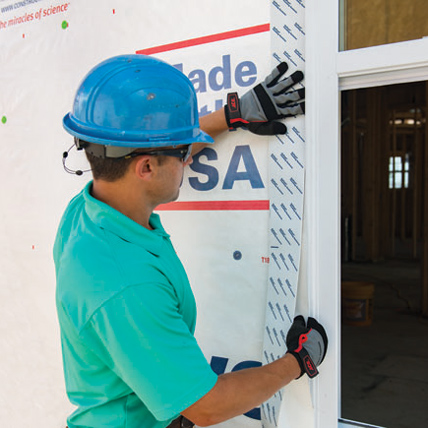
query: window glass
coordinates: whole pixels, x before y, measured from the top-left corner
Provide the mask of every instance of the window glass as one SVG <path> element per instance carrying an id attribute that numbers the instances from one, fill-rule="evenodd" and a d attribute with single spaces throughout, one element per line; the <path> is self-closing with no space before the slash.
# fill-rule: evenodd
<path id="1" fill-rule="evenodd" d="M 406 153 L 405 157 L 399 156 L 391 156 L 389 160 L 389 189 L 394 189 L 409 188 L 409 155 L 410 154 Z"/>
<path id="2" fill-rule="evenodd" d="M 340 30 L 341 34 L 341 43 L 340 50 L 349 50 L 404 41 L 412 40 L 428 36 L 428 9 L 426 0 L 340 0 L 341 8 Z"/>
<path id="3" fill-rule="evenodd" d="M 395 428 L 427 426 L 426 396 L 428 376 L 419 370 L 428 364 L 428 298 L 428 201 L 428 130 L 427 126 L 428 96 L 428 81 L 344 91 L 341 100 L 341 220 L 342 224 L 341 303 L 342 314 L 341 363 L 341 415 L 344 419 L 360 421 L 382 427 Z"/>

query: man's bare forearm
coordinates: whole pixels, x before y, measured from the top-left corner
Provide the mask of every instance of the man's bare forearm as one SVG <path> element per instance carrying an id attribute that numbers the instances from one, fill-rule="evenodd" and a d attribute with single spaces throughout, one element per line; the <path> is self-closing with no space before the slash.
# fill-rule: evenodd
<path id="1" fill-rule="evenodd" d="M 221 109 L 200 118 L 199 120 L 201 129 L 215 139 L 219 135 L 228 129 L 226 121 L 224 112 L 224 108 Z M 211 144 L 201 143 L 194 143 L 192 147 L 192 155 L 195 155 L 205 147 L 209 146 Z"/>
<path id="2" fill-rule="evenodd" d="M 242 414 L 248 411 L 264 402 L 280 389 L 295 379 L 300 375 L 301 370 L 297 361 L 292 355 L 286 354 L 285 356 L 272 363 L 260 367 L 247 369 L 222 375 L 218 379 L 216 385 L 203 397 L 183 412 L 182 414 L 199 426 L 206 426 L 213 425 Z"/>

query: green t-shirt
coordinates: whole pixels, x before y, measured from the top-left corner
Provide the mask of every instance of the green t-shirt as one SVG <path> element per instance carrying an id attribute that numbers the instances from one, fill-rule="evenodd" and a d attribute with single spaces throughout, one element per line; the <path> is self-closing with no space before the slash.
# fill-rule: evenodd
<path id="1" fill-rule="evenodd" d="M 196 321 L 196 305 L 186 274 L 157 215 L 153 214 L 149 221 L 154 230 L 148 230 L 109 206 L 93 198 L 90 193 L 92 183 L 88 183 L 84 190 L 71 201 L 61 220 L 54 248 L 57 282 L 57 309 L 60 326 L 66 388 L 70 400 L 78 408 L 68 419 L 68 427 L 123 427 L 129 428 L 164 427 L 182 411 L 206 394 L 214 385 L 217 379 L 201 351 L 193 335 Z"/>

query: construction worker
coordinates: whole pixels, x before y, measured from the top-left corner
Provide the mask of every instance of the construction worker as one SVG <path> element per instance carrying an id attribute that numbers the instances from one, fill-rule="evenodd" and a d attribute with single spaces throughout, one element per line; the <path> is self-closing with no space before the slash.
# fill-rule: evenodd
<path id="1" fill-rule="evenodd" d="M 63 118 L 64 127 L 74 137 L 76 148 L 85 150 L 94 177 L 69 204 L 60 223 L 54 247 L 57 283 L 57 309 L 60 326 L 66 388 L 69 399 L 77 408 L 68 419 L 68 427 L 161 427 L 208 426 L 244 413 L 261 404 L 282 387 L 305 373 L 314 376 L 326 353 L 327 338 L 323 327 L 312 318 L 297 317 L 287 336 L 288 351 L 283 357 L 268 365 L 217 376 L 208 364 L 193 335 L 196 321 L 195 301 L 186 274 L 154 209 L 160 204 L 175 200 L 178 196 L 185 166 L 192 162 L 192 155 L 214 141 L 212 137 L 231 127 L 244 127 L 252 132 L 264 135 L 285 132 L 285 127 L 278 119 L 303 112 L 303 92 L 289 89 L 304 76 L 299 72 L 281 80 L 287 66 L 282 64 L 262 83 L 239 99 L 235 94 L 231 95 L 228 106 L 201 119 L 200 128 L 195 90 L 187 77 L 173 67 L 157 59 L 141 55 L 125 55 L 108 59 L 90 70 L 77 91 L 72 111 Z"/>

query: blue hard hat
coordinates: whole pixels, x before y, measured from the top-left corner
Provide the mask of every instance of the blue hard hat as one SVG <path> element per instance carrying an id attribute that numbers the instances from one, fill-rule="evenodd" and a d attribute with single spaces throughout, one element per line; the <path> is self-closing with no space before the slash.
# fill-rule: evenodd
<path id="1" fill-rule="evenodd" d="M 176 68 L 158 59 L 149 56 L 132 54 L 113 57 L 102 62 L 96 66 L 86 75 L 76 93 L 72 111 L 63 118 L 63 125 L 66 131 L 78 139 L 91 143 L 128 149 L 147 148 L 173 146 L 198 142 L 213 143 L 213 139 L 199 128 L 198 110 L 195 90 L 190 80 Z"/>

